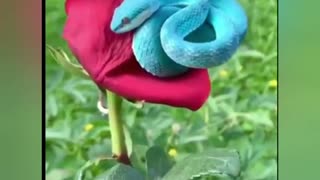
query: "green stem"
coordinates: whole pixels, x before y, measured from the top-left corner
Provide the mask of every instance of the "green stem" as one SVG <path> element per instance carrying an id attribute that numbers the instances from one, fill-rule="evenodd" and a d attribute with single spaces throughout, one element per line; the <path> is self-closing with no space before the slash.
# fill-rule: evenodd
<path id="1" fill-rule="evenodd" d="M 131 164 L 128 155 L 125 140 L 123 125 L 121 117 L 121 110 L 122 98 L 110 91 L 107 91 L 107 106 L 109 110 L 109 121 L 111 134 L 112 146 L 112 151 L 113 155 L 117 160 L 118 161 L 129 165 Z"/>

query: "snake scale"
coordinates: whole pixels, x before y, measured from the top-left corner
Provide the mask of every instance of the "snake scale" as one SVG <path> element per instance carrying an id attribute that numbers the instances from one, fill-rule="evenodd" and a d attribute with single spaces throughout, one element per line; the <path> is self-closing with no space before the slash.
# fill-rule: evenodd
<path id="1" fill-rule="evenodd" d="M 125 0 L 115 9 L 110 27 L 112 31 L 119 34 L 135 30 L 132 44 L 133 52 L 140 66 L 148 72 L 158 77 L 170 77 L 179 75 L 185 73 L 191 68 L 195 68 L 206 69 L 223 64 L 229 60 L 236 51 L 245 36 L 247 29 L 247 17 L 241 5 L 235 0 Z"/>

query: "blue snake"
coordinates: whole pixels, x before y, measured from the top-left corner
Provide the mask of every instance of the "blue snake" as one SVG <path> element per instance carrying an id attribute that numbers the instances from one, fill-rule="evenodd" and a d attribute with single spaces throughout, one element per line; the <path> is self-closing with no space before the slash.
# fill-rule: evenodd
<path id="1" fill-rule="evenodd" d="M 110 26 L 112 31 L 119 34 L 135 30 L 132 44 L 133 52 L 140 66 L 148 72 L 159 77 L 170 77 L 182 74 L 186 72 L 191 68 L 205 69 L 221 65 L 228 61 L 236 51 L 243 39 L 247 31 L 247 18 L 245 13 L 240 4 L 235 0 L 124 0 L 120 6 L 115 9 Z"/>

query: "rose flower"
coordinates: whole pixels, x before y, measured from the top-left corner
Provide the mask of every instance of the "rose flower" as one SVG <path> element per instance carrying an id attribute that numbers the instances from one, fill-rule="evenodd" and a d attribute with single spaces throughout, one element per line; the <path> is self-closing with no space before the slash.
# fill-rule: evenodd
<path id="1" fill-rule="evenodd" d="M 127 99 L 142 100 L 146 102 L 162 104 L 178 107 L 183 107 L 192 110 L 197 110 L 204 104 L 210 93 L 210 83 L 208 71 L 203 69 L 193 69 L 186 73 L 173 78 L 158 78 L 148 73 L 140 67 L 134 56 L 132 49 L 132 45 L 133 33 L 117 34 L 111 31 L 110 25 L 114 10 L 121 4 L 122 0 L 66 0 L 66 8 L 67 18 L 63 35 L 73 53 L 77 58 L 79 62 L 98 86 L 111 91 Z"/>

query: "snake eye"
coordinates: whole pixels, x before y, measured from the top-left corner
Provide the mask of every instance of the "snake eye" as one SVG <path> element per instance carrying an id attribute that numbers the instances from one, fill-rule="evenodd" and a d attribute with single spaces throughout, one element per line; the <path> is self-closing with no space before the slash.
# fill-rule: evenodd
<path id="1" fill-rule="evenodd" d="M 129 24 L 130 23 L 130 19 L 126 17 L 122 19 L 122 24 Z"/>

